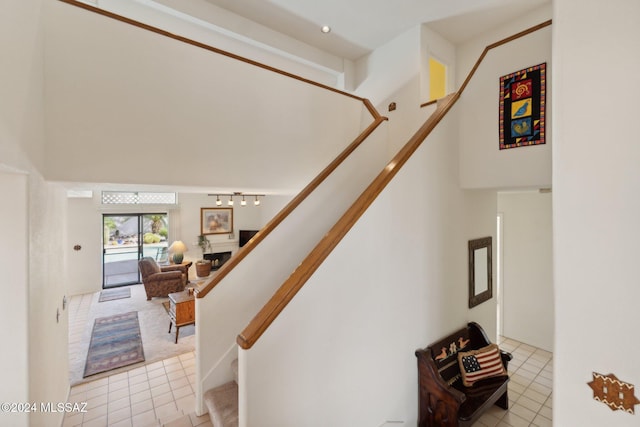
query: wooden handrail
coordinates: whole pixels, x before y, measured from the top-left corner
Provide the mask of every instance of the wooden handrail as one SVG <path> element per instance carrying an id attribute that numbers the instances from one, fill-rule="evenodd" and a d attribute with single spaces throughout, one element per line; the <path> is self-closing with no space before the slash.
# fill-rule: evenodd
<path id="1" fill-rule="evenodd" d="M 195 291 L 196 297 L 201 298 L 205 296 L 226 276 L 268 235 L 316 189 L 348 156 L 383 122 L 388 118 L 377 115 L 376 111 L 376 116 L 373 122 L 323 170 L 300 192 L 277 214 L 261 229 L 256 233 L 246 245 L 241 248 L 226 262 L 217 270 L 217 274 L 199 290 Z M 369 105 L 375 110 L 368 100 L 365 100 L 365 105 Z"/>
<path id="2" fill-rule="evenodd" d="M 285 71 L 241 56 L 185 37 L 161 29 L 117 14 L 76 0 L 58 0 L 64 3 L 78 7 L 101 15 L 163 36 L 203 49 L 270 71 L 276 73 L 289 77 L 296 80 L 353 98 L 364 102 L 365 99 L 352 94 L 332 87 Z M 372 114 L 375 118 L 377 112 Z"/>
<path id="3" fill-rule="evenodd" d="M 420 105 L 421 108 L 424 107 L 437 103 L 438 99 L 434 99 L 429 101 L 428 101 Z"/>
<path id="4" fill-rule="evenodd" d="M 535 32 L 552 24 L 552 19 L 544 22 L 524 30 L 485 47 L 485 48 L 474 65 L 474 66 L 459 89 L 458 92 L 462 93 L 475 73 L 480 64 L 486 55 L 490 50 Z M 432 104 L 434 101 L 429 101 L 420 105 L 421 108 Z"/>
<path id="5" fill-rule="evenodd" d="M 422 142 L 453 104 L 458 97 L 452 95 L 439 104 L 436 110 L 403 148 L 371 183 L 319 243 L 300 264 L 238 337 L 236 342 L 244 349 L 250 349 L 257 340 L 306 282 L 381 192 L 416 150 Z"/>
<path id="6" fill-rule="evenodd" d="M 194 46 L 273 72 L 361 101 L 373 117 L 373 122 L 322 171 L 243 247 L 220 268 L 214 278 L 200 289 L 195 291 L 197 299 L 205 296 L 238 264 L 298 206 L 380 125 L 387 117 L 381 116 L 369 100 L 296 75 L 220 49 L 161 29 L 76 0 L 58 0 L 60 1 L 145 30 Z"/>
<path id="7" fill-rule="evenodd" d="M 383 190 L 446 114 L 450 110 L 460 97 L 488 50 L 543 28 L 551 24 L 550 20 L 487 47 L 483 52 L 463 84 L 457 92 L 439 100 L 435 111 L 364 191 L 282 285 L 242 332 L 237 337 L 237 344 L 244 349 L 250 349 L 302 287 Z"/>

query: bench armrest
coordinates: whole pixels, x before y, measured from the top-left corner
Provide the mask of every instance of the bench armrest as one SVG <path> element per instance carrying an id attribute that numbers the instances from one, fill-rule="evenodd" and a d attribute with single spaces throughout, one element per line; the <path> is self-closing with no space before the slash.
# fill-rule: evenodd
<path id="1" fill-rule="evenodd" d="M 466 399 L 465 394 L 451 386 L 444 381 L 439 373 L 435 363 L 431 357 L 430 352 L 427 348 L 426 350 L 417 350 L 415 354 L 418 360 L 419 390 L 419 426 L 436 425 L 447 425 L 444 420 L 457 420 L 457 415 L 460 407 Z"/>
<path id="2" fill-rule="evenodd" d="M 512 354 L 503 350 L 500 350 L 501 354 L 501 358 L 505 369 L 508 373 L 508 364 L 513 358 Z"/>

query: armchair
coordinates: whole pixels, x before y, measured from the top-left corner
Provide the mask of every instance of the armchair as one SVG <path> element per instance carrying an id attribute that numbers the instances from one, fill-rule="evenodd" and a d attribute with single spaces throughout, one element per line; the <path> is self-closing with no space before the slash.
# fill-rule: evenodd
<path id="1" fill-rule="evenodd" d="M 171 293 L 183 291 L 187 281 L 187 275 L 186 266 L 178 265 L 160 266 L 152 257 L 144 257 L 139 262 L 139 268 L 148 301 L 153 297 L 166 297 Z"/>

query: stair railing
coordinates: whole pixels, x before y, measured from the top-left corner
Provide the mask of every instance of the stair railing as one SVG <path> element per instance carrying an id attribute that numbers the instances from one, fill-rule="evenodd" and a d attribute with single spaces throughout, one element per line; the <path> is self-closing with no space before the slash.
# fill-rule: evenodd
<path id="1" fill-rule="evenodd" d="M 205 296 L 247 256 L 262 241 L 281 223 L 328 177 L 344 162 L 374 131 L 379 125 L 388 119 L 379 115 L 367 99 L 363 100 L 374 116 L 374 121 L 328 165 L 301 191 L 282 209 L 261 229 L 256 233 L 246 245 L 241 248 L 226 262 L 218 269 L 216 275 L 196 292 L 196 297 L 201 298 Z"/>
<path id="2" fill-rule="evenodd" d="M 97 7 L 77 0 L 58 0 L 58 1 L 81 8 L 94 13 L 152 32 L 160 35 L 169 38 L 221 55 L 291 78 L 312 85 L 349 97 L 365 102 L 364 99 L 352 94 L 294 74 L 259 62 L 224 50 L 162 29 Z M 366 105 L 373 117 L 375 117 L 379 115 L 371 103 Z"/>
<path id="3" fill-rule="evenodd" d="M 487 46 L 484 50 L 458 91 L 439 100 L 435 111 L 364 191 L 282 285 L 243 331 L 237 336 L 237 342 L 240 347 L 246 350 L 252 347 L 337 245 L 388 184 L 446 114 L 454 105 L 460 97 L 486 55 L 490 50 L 537 31 L 550 25 L 553 21 L 549 20 Z"/>
<path id="4" fill-rule="evenodd" d="M 263 240 L 321 184 L 345 160 L 361 145 L 386 118 L 381 116 L 369 100 L 270 66 L 186 37 L 181 36 L 167 31 L 76 0 L 58 0 L 64 3 L 78 7 L 86 10 L 157 34 L 169 38 L 270 71 L 327 90 L 361 101 L 373 118 L 373 122 L 369 125 L 326 167 L 244 246 L 225 263 L 211 280 L 200 287 L 196 292 L 196 298 L 203 298 L 249 254 Z"/>

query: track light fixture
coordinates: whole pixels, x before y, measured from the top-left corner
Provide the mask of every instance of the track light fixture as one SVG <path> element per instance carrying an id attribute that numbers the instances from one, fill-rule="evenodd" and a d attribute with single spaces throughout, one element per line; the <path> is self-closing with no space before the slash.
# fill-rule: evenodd
<path id="1" fill-rule="evenodd" d="M 260 206 L 261 202 L 260 197 L 264 197 L 264 194 L 247 194 L 240 192 L 233 192 L 235 193 L 223 194 L 208 194 L 208 196 L 216 196 L 216 206 L 221 206 L 223 202 L 219 197 L 229 197 L 227 204 L 229 206 L 233 206 L 234 202 L 233 197 L 236 196 L 241 197 L 240 206 L 244 207 L 247 206 L 247 198 L 254 197 L 254 202 L 252 203 L 256 206 Z"/>

